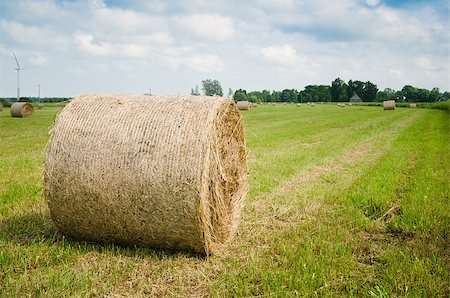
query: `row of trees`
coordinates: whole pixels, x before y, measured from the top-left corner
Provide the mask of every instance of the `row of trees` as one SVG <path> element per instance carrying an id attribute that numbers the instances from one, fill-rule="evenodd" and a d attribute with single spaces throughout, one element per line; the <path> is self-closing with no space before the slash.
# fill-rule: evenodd
<path id="1" fill-rule="evenodd" d="M 247 92 L 245 89 L 239 89 L 234 92 L 229 88 L 227 96 L 232 97 L 237 101 L 268 102 L 330 102 L 348 101 L 356 93 L 363 101 L 367 102 L 389 100 L 393 99 L 398 101 L 415 102 L 434 102 L 450 99 L 450 92 L 441 93 L 438 87 L 431 90 L 406 85 L 399 92 L 389 88 L 379 91 L 377 85 L 369 81 L 365 82 L 355 80 L 346 82 L 339 78 L 335 78 L 330 85 L 309 85 L 299 92 L 297 89 L 285 89 L 281 91 L 271 91 L 267 90 Z M 202 81 L 202 90 L 205 95 L 212 96 L 216 95 L 223 96 L 223 91 L 219 81 L 208 79 Z M 191 95 L 200 95 L 198 85 L 191 89 Z"/>

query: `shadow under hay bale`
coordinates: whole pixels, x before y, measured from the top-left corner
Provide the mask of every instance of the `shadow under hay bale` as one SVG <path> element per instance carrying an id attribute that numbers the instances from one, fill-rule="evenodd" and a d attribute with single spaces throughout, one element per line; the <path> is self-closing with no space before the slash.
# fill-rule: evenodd
<path id="1" fill-rule="evenodd" d="M 249 110 L 252 105 L 252 103 L 248 101 L 238 101 L 237 104 L 238 109 L 241 110 Z"/>
<path id="2" fill-rule="evenodd" d="M 395 110 L 396 108 L 396 104 L 395 100 L 392 100 L 388 101 L 383 101 L 383 106 L 384 110 Z"/>
<path id="3" fill-rule="evenodd" d="M 194 251 L 202 254 L 219 253 L 235 233 L 246 188 L 246 155 L 242 117 L 233 101 L 219 97 L 193 96 L 181 97 L 114 95 L 83 95 L 70 102 L 57 117 L 48 149 L 44 179 L 44 192 L 53 221 L 62 233 L 76 239 L 127 244 L 140 244 L 170 249 Z"/>
<path id="4" fill-rule="evenodd" d="M 27 102 L 16 102 L 11 105 L 10 112 L 12 117 L 31 117 L 34 113 L 34 108 L 32 104 Z"/>

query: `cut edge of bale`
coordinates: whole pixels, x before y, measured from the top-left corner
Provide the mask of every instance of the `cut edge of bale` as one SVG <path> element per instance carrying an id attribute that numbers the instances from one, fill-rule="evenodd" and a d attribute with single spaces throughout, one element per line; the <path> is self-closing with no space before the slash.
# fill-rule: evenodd
<path id="1" fill-rule="evenodd" d="M 10 112 L 12 117 L 31 117 L 34 113 L 34 108 L 32 104 L 28 102 L 16 102 L 11 105 Z"/>

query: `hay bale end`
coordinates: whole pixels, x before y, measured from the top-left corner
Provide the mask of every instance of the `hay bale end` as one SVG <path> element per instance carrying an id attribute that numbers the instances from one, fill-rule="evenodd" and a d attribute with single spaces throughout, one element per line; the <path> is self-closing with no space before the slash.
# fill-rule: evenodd
<path id="1" fill-rule="evenodd" d="M 391 100 L 387 101 L 383 101 L 383 106 L 384 110 L 395 110 L 396 108 L 396 104 L 395 100 Z"/>
<path id="2" fill-rule="evenodd" d="M 10 112 L 12 117 L 31 117 L 34 113 L 34 108 L 32 104 L 28 102 L 16 102 L 11 105 Z"/>

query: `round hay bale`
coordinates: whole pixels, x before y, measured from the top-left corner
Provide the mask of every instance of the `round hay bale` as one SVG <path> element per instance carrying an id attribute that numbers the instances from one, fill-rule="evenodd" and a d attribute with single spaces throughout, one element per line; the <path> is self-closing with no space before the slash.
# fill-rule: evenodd
<path id="1" fill-rule="evenodd" d="M 345 103 L 339 103 L 339 107 L 345 108 L 343 107 L 345 107 Z"/>
<path id="2" fill-rule="evenodd" d="M 38 104 L 38 109 L 43 109 L 44 106 L 42 102 L 39 101 Z"/>
<path id="3" fill-rule="evenodd" d="M 249 110 L 251 106 L 251 103 L 248 101 L 238 101 L 237 104 L 238 109 L 241 110 Z"/>
<path id="4" fill-rule="evenodd" d="M 351 102 L 347 105 L 352 106 L 352 103 Z"/>
<path id="5" fill-rule="evenodd" d="M 11 105 L 10 112 L 12 117 L 31 117 L 34 113 L 34 108 L 32 104 L 28 102 L 16 102 Z"/>
<path id="6" fill-rule="evenodd" d="M 3 111 L 4 106 L 3 105 L 0 101 L 0 112 Z"/>
<path id="7" fill-rule="evenodd" d="M 296 104 L 297 107 L 301 107 L 301 104 L 299 103 Z"/>
<path id="8" fill-rule="evenodd" d="M 220 252 L 236 231 L 243 199 L 246 193 L 246 157 L 244 133 L 241 115 L 233 101 L 219 97 L 196 96 L 178 97 L 173 96 L 115 95 L 82 95 L 68 104 L 57 117 L 48 147 L 44 179 L 44 195 L 47 201 L 52 219 L 63 234 L 78 239 L 102 242 L 114 242 L 126 244 L 141 244 L 163 248 L 187 250 L 207 254 Z"/>
<path id="9" fill-rule="evenodd" d="M 409 107 L 412 108 L 417 108 L 417 106 L 414 102 L 414 104 L 410 104 Z"/>
<path id="10" fill-rule="evenodd" d="M 383 101 L 383 106 L 384 110 L 395 110 L 396 106 L 396 104 L 395 100 L 392 100 L 388 101 Z"/>
<path id="11" fill-rule="evenodd" d="M 258 107 L 258 104 L 256 103 L 252 103 L 252 107 Z"/>
<path id="12" fill-rule="evenodd" d="M 311 107 L 315 107 L 315 102 L 311 102 L 310 105 Z"/>

